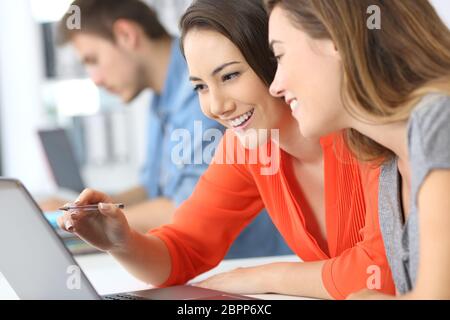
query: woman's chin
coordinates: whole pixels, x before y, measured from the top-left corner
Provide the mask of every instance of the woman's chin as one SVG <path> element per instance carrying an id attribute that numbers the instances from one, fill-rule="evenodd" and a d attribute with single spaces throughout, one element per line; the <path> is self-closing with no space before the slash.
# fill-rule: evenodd
<path id="1" fill-rule="evenodd" d="M 301 134 L 304 138 L 311 139 L 317 139 L 327 134 L 326 130 L 317 130 L 317 128 L 313 128 L 303 125 L 299 125 L 299 129 Z"/>

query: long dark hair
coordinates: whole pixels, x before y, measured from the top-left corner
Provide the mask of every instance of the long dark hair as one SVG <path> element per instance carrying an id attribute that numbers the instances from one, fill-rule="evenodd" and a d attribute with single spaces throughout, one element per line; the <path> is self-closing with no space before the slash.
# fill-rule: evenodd
<path id="1" fill-rule="evenodd" d="M 181 48 L 184 53 L 183 45 L 185 36 L 190 30 L 195 29 L 213 30 L 223 35 L 231 41 L 241 52 L 249 65 L 264 83 L 269 86 L 273 79 L 277 68 L 276 63 L 268 43 L 268 17 L 262 0 L 196 0 L 189 7 L 182 17 L 180 22 L 181 36 Z"/>

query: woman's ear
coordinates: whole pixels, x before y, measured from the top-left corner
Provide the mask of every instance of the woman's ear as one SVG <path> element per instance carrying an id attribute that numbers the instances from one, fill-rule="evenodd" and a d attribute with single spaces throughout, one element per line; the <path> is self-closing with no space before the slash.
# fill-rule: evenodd
<path id="1" fill-rule="evenodd" d="M 321 39 L 319 40 L 313 40 L 313 47 L 316 52 L 326 56 L 335 58 L 339 61 L 341 61 L 341 58 L 340 53 L 336 45 L 332 40 L 328 39 Z"/>
<path id="2" fill-rule="evenodd" d="M 340 53 L 336 44 L 334 43 L 336 42 L 333 42 L 334 48 L 334 53 L 337 59 L 340 61 L 342 60 L 341 57 Z"/>
<path id="3" fill-rule="evenodd" d="M 331 40 L 325 40 L 326 42 L 325 49 L 328 55 L 333 57 L 340 61 L 341 61 L 341 58 L 340 53 L 337 46 L 335 42 Z"/>

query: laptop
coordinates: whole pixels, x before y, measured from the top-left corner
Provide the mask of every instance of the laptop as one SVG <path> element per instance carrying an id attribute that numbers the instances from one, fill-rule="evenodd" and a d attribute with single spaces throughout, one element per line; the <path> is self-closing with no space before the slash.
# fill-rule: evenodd
<path id="1" fill-rule="evenodd" d="M 150 300 L 254 300 L 253 298 L 214 290 L 205 289 L 187 285 L 145 290 L 107 296 L 100 296 L 85 275 L 46 218 L 30 194 L 20 181 L 14 179 L 0 178 L 0 271 L 15 291 L 19 298 L 31 300 L 49 299 L 56 300 Z M 76 286 L 71 285 L 70 271 L 75 269 L 79 271 L 79 278 Z"/>
<path id="2" fill-rule="evenodd" d="M 71 191 L 78 194 L 85 189 L 85 184 L 81 175 L 81 171 L 71 143 L 65 130 L 61 128 L 55 128 L 57 129 L 38 130 L 38 135 L 46 155 L 52 174 L 57 186 L 61 190 Z"/>

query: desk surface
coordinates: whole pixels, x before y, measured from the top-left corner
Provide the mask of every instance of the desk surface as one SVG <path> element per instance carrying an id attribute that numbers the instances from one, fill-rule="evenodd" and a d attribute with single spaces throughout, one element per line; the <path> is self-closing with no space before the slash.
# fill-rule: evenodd
<path id="1" fill-rule="evenodd" d="M 75 258 L 89 279 L 100 295 L 141 290 L 150 288 L 148 285 L 136 279 L 128 273 L 112 257 L 106 254 L 94 254 L 90 255 L 78 256 Z M 240 259 L 224 260 L 215 268 L 203 274 L 192 280 L 194 282 L 202 280 L 212 275 L 232 270 L 238 267 L 247 267 L 259 265 L 272 262 L 295 262 L 300 260 L 295 256 L 279 256 L 277 257 L 268 257 L 244 259 Z M 0 299 L 17 299 L 17 296 L 0 272 Z M 269 294 L 253 295 L 251 296 L 262 299 L 310 299 L 289 296 Z"/>

